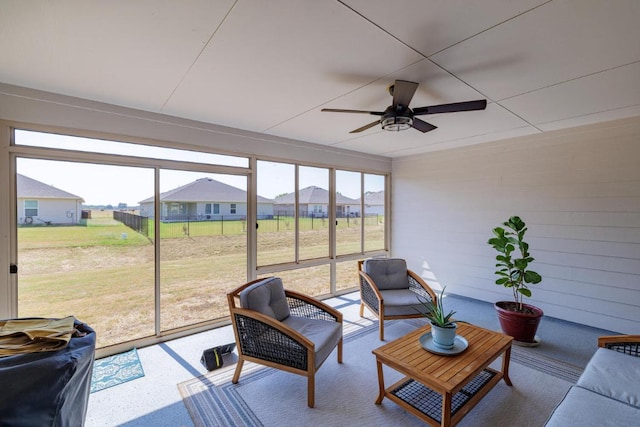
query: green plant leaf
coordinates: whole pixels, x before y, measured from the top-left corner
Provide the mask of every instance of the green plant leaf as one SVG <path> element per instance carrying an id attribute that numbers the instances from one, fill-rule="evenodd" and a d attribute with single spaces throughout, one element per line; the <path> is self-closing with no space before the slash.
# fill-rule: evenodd
<path id="1" fill-rule="evenodd" d="M 520 217 L 516 216 L 511 216 L 508 221 L 509 227 L 510 227 L 516 231 L 518 231 L 525 227 L 525 223 L 522 221 Z"/>
<path id="2" fill-rule="evenodd" d="M 527 268 L 528 264 L 527 260 L 525 259 L 516 259 L 513 261 L 515 267 L 520 270 L 524 270 Z"/>
<path id="3" fill-rule="evenodd" d="M 520 288 L 519 287 L 518 292 L 527 297 L 531 297 L 532 293 L 531 292 L 528 288 Z"/>
<path id="4" fill-rule="evenodd" d="M 526 283 L 531 283 L 536 284 L 541 282 L 542 278 L 538 273 L 530 270 L 526 272 L 525 273 L 524 279 Z"/>
<path id="5" fill-rule="evenodd" d="M 444 292 L 447 286 L 444 286 L 440 296 L 435 302 L 426 300 L 419 296 L 417 297 L 419 301 L 425 309 L 425 313 L 421 313 L 432 323 L 438 326 L 443 327 L 451 326 L 453 322 L 452 317 L 456 312 L 452 310 L 447 314 L 445 314 L 442 299 L 443 301 Z"/>

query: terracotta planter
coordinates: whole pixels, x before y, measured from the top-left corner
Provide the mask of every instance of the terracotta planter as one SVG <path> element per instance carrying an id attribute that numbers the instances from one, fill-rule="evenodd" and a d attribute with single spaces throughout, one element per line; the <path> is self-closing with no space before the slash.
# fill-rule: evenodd
<path id="1" fill-rule="evenodd" d="M 501 327 L 504 334 L 512 336 L 517 341 L 525 343 L 534 343 L 537 330 L 540 320 L 543 315 L 543 311 L 537 307 L 527 304 L 523 304 L 525 311 L 523 312 L 516 311 L 519 305 L 512 301 L 501 301 L 494 304 L 494 308 L 496 309 Z"/>

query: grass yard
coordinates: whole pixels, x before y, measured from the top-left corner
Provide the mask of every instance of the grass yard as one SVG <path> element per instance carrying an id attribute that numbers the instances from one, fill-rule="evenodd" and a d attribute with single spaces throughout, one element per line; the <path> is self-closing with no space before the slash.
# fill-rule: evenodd
<path id="1" fill-rule="evenodd" d="M 72 314 L 95 329 L 98 337 L 98 348 L 154 334 L 155 293 L 154 248 L 152 241 L 111 218 L 109 211 L 94 212 L 85 226 L 45 226 L 23 227 L 18 228 L 19 298 L 19 316 L 63 317 Z M 222 225 L 210 220 L 208 234 L 201 229 L 197 233 L 190 223 L 190 233 L 170 238 L 169 228 L 161 227 L 160 297 L 161 317 L 160 323 L 162 331 L 228 316 L 226 292 L 246 282 L 246 234 L 241 221 L 224 222 L 225 235 L 211 234 L 213 227 Z M 282 273 L 287 286 L 312 295 L 328 294 L 329 290 L 329 266 L 320 266 Z M 293 231 L 288 231 L 259 233 L 259 263 L 293 261 Z M 327 257 L 328 234 L 327 230 L 313 230 L 300 234 L 301 253 L 309 257 Z M 359 228 L 347 227 L 340 230 L 339 253 L 352 253 L 359 251 L 360 237 Z M 338 270 L 339 290 L 357 286 L 356 262 L 340 263 Z M 383 239 L 383 227 L 367 227 L 367 239 L 373 241 Z"/>

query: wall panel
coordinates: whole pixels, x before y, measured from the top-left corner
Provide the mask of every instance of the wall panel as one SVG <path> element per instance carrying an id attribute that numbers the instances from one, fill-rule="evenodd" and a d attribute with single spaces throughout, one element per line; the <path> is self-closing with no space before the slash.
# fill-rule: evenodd
<path id="1" fill-rule="evenodd" d="M 640 117 L 599 124 L 393 160 L 392 223 L 393 230 L 392 255 L 407 259 L 411 268 L 428 277 L 440 287 L 446 285 L 449 292 L 492 302 L 511 298 L 511 292 L 494 284 L 494 250 L 485 243 L 491 236 L 491 230 L 512 215 L 522 216 L 529 228 L 528 237 L 535 268 L 543 277 L 543 283 L 534 286 L 530 302 L 541 307 L 547 315 L 623 333 L 636 333 L 640 328 L 640 166 Z"/>

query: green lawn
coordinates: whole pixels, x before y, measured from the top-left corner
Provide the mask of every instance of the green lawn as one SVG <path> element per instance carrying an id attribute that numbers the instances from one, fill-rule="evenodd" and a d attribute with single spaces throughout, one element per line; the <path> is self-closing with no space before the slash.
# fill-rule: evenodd
<path id="1" fill-rule="evenodd" d="M 18 229 L 19 297 L 19 316 L 63 317 L 72 314 L 98 331 L 98 346 L 101 347 L 154 334 L 155 278 L 155 251 L 152 241 L 109 217 L 104 213 L 86 221 L 86 226 L 42 226 L 22 227 Z M 161 224 L 160 302 L 161 306 L 161 329 L 165 330 L 228 316 L 226 293 L 246 281 L 246 235 L 241 221 L 188 223 L 190 233 L 171 238 L 173 231 L 165 224 Z M 260 264 L 293 261 L 293 231 L 266 232 L 259 233 Z M 313 295 L 329 293 L 329 270 L 326 266 L 289 272 L 291 287 Z M 306 256 L 327 256 L 328 232 L 315 229 L 301 234 L 300 243 Z M 359 228 L 343 227 L 340 232 L 339 254 L 359 251 Z M 340 268 L 342 288 L 356 285 L 355 265 Z M 382 241 L 383 228 L 366 226 L 368 241 Z M 223 227 L 225 235 L 215 234 L 216 227 Z"/>

